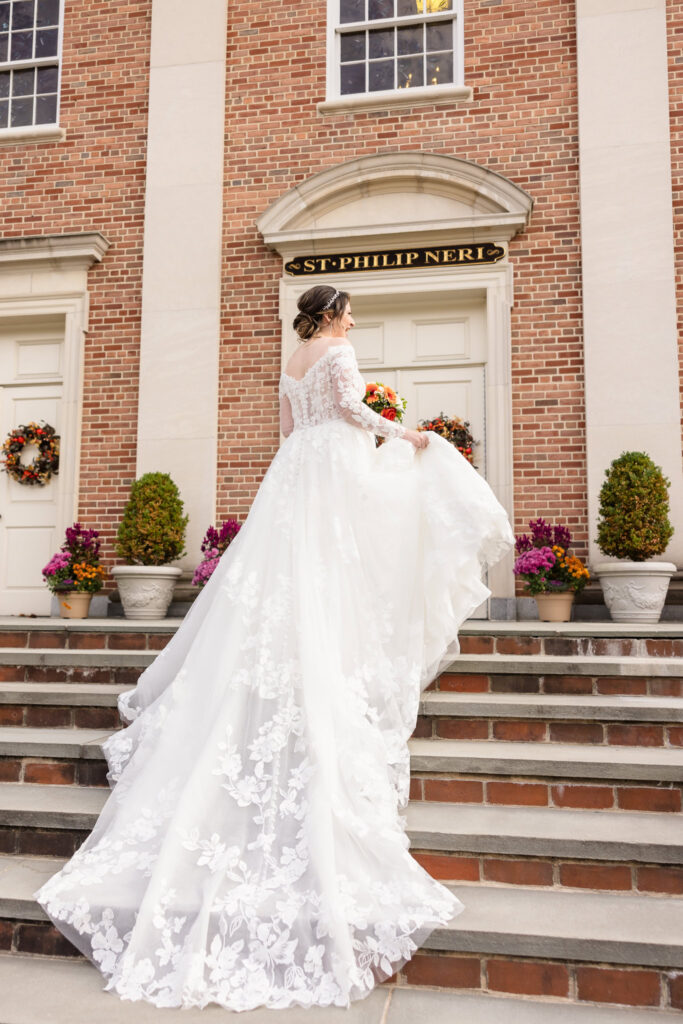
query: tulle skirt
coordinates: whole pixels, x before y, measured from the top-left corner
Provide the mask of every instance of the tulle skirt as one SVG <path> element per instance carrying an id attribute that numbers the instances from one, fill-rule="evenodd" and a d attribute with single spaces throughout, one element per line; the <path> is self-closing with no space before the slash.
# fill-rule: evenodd
<path id="1" fill-rule="evenodd" d="M 458 627 L 490 593 L 481 570 L 504 556 L 515 543 L 509 520 L 486 482 L 459 452 L 435 433 L 421 452 L 400 438 L 376 448 L 371 435 L 340 419 L 295 431 L 283 442 L 263 479 L 248 517 L 169 644 L 118 702 L 126 726 L 104 742 L 111 791 L 91 835 L 64 866 L 33 895 L 59 930 L 94 963 L 119 997 L 166 1006 L 203 1007 L 211 1001 L 233 1010 L 267 1007 L 348 1005 L 401 968 L 432 930 L 466 909 L 456 896 L 426 873 L 410 855 L 403 816 L 411 776 L 407 742 L 415 726 L 421 691 L 456 653 Z"/>

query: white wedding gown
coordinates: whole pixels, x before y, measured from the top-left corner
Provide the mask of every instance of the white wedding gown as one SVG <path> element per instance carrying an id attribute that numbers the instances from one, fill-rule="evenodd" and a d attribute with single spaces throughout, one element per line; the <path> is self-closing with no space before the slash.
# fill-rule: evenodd
<path id="1" fill-rule="evenodd" d="M 300 381 L 283 374 L 280 383 L 282 443 L 261 483 L 248 517 L 171 641 L 118 702 L 126 726 L 104 742 L 111 791 L 93 831 L 71 859 L 34 894 L 54 924 L 106 977 L 105 989 L 162 1007 L 219 1004 L 228 1009 L 350 1004 L 400 968 L 433 929 L 464 910 L 464 905 L 411 858 L 402 815 L 409 789 L 408 740 L 415 726 L 420 692 L 436 674 L 464 619 L 491 593 L 481 579 L 482 565 L 497 562 L 515 543 L 508 517 L 486 482 L 453 446 L 432 432 L 428 448 L 418 451 L 400 436 L 404 428 L 379 416 L 360 402 L 365 390 L 352 346 L 343 342 L 330 347 Z M 373 433 L 390 438 L 376 449 Z"/>

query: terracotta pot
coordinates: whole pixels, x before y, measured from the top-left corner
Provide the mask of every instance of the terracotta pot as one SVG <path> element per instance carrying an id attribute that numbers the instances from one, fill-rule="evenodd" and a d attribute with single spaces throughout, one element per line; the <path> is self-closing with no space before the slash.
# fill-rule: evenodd
<path id="1" fill-rule="evenodd" d="M 88 592 L 71 591 L 57 594 L 59 605 L 59 611 L 60 617 L 71 618 L 84 618 L 88 617 L 91 600 L 93 595 Z"/>
<path id="2" fill-rule="evenodd" d="M 559 622 L 570 621 L 575 594 L 573 590 L 556 593 L 543 593 L 534 595 L 538 607 L 539 617 L 541 621 Z"/>

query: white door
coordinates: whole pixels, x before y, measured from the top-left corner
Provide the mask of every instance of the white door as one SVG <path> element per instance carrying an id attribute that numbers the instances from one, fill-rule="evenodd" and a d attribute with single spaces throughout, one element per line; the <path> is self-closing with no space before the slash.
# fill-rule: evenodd
<path id="1" fill-rule="evenodd" d="M 486 308 L 484 298 L 479 296 L 455 297 L 451 294 L 407 295 L 397 297 L 359 296 L 352 299 L 352 311 L 356 325 L 350 336 L 356 350 L 361 371 L 366 381 L 379 381 L 393 387 L 407 402 L 404 424 L 414 429 L 421 420 L 432 419 L 441 414 L 459 417 L 470 424 L 470 430 L 477 442 L 473 454 L 475 468 L 486 477 L 485 379 L 486 359 Z M 487 601 L 474 612 L 472 618 L 488 618 Z"/>
<path id="2" fill-rule="evenodd" d="M 59 519 L 60 475 L 54 475 L 46 485 L 21 485 L 2 471 L 0 478 L 0 614 L 50 614 L 51 597 L 40 571 L 63 541 Z M 46 421 L 60 433 L 63 394 L 64 318 L 60 321 L 6 324 L 0 329 L 0 439 L 4 441 L 9 431 L 31 421 Z M 36 449 L 25 448 L 21 461 L 30 462 L 36 454 Z"/>

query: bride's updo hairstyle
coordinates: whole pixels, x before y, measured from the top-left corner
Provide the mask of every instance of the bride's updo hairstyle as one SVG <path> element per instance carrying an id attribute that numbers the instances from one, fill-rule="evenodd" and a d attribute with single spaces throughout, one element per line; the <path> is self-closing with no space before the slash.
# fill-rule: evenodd
<path id="1" fill-rule="evenodd" d="M 310 288 L 301 295 L 297 304 L 300 311 L 293 322 L 293 327 L 303 342 L 310 339 L 325 322 L 325 314 L 330 314 L 331 320 L 335 320 L 343 315 L 349 298 L 349 294 L 328 285 L 318 285 Z"/>

